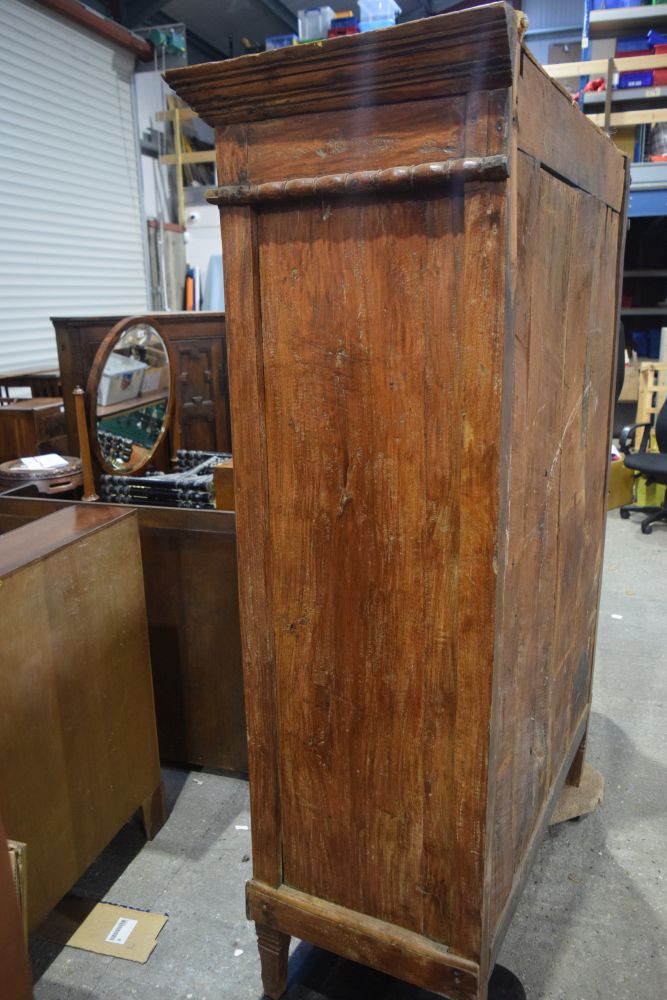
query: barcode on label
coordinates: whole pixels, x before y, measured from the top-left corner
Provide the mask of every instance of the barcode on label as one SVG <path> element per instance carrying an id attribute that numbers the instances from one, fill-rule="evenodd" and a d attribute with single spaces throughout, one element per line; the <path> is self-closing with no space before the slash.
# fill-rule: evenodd
<path id="1" fill-rule="evenodd" d="M 105 940 L 110 943 L 119 944 L 124 944 L 136 926 L 139 921 L 127 918 L 119 918 Z"/>

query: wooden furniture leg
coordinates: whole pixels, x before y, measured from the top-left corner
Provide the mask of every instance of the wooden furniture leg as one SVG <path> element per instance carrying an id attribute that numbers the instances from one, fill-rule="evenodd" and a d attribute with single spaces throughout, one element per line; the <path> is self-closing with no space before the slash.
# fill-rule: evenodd
<path id="1" fill-rule="evenodd" d="M 99 499 L 96 493 L 93 473 L 88 431 L 85 409 L 85 393 L 78 385 L 73 391 L 76 417 L 77 431 L 79 439 L 79 451 L 82 465 L 83 483 L 83 502 L 93 502 Z"/>
<path id="2" fill-rule="evenodd" d="M 155 790 L 145 799 L 137 812 L 147 840 L 152 840 L 162 827 L 166 818 L 164 788 L 163 782 L 160 783 Z"/>
<path id="3" fill-rule="evenodd" d="M 256 924 L 256 929 L 261 966 L 262 982 L 265 995 L 271 1000 L 277 1000 L 284 995 L 287 982 L 288 956 L 290 936 L 261 924 Z"/>
<path id="4" fill-rule="evenodd" d="M 604 779 L 600 772 L 587 763 L 583 763 L 579 785 L 575 785 L 568 781 L 564 786 L 550 820 L 550 825 L 581 817 L 592 812 L 602 804 L 604 795 Z M 573 767 L 577 760 L 576 756 Z"/>
<path id="5" fill-rule="evenodd" d="M 566 786 L 579 787 L 581 783 L 585 760 L 587 739 L 587 728 L 574 758 L 566 779 Z"/>
<path id="6" fill-rule="evenodd" d="M 550 825 L 581 817 L 590 813 L 600 806 L 603 802 L 604 780 L 600 772 L 585 762 L 587 735 L 586 730 L 575 755 L 559 798 L 550 820 Z"/>

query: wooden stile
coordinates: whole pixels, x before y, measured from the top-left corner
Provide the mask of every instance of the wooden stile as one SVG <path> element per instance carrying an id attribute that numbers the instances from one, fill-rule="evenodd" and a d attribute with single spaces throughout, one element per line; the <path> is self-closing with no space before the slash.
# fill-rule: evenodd
<path id="1" fill-rule="evenodd" d="M 580 781 L 588 719 L 602 554 L 618 295 L 628 168 L 615 146 L 579 112 L 520 44 L 514 12 L 506 4 L 493 4 L 392 29 L 169 72 L 169 83 L 217 132 L 219 187 L 209 198 L 220 205 L 225 272 L 242 626 L 255 868 L 247 895 L 249 917 L 256 920 L 265 992 L 274 999 L 284 990 L 290 934 L 457 1000 L 486 1000 L 488 977 L 537 848 L 564 783 Z"/>

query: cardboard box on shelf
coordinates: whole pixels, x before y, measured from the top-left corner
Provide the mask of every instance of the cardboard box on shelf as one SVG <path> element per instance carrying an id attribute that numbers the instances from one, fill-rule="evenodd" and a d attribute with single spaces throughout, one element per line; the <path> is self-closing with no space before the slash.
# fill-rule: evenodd
<path id="1" fill-rule="evenodd" d="M 628 365 L 625 368 L 625 374 L 622 389 L 618 401 L 622 403 L 636 402 L 638 398 L 639 386 L 639 371 L 637 367 Z"/>
<path id="2" fill-rule="evenodd" d="M 153 366 L 148 365 L 145 369 L 141 385 L 140 394 L 142 396 L 161 390 L 167 390 L 169 383 L 169 365 Z"/>

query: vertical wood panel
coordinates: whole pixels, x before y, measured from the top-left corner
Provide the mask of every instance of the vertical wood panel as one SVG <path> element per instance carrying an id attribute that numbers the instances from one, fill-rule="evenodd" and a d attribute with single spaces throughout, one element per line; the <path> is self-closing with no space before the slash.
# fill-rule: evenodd
<path id="1" fill-rule="evenodd" d="M 461 316 L 461 348 L 459 362 L 462 400 L 461 421 L 460 542 L 457 571 L 459 576 L 458 638 L 454 772 L 454 795 L 450 807 L 456 815 L 456 847 L 451 872 L 458 886 L 448 926 L 451 944 L 464 955 L 480 955 L 481 919 L 486 837 L 486 811 L 495 625 L 499 487 L 498 476 L 500 449 L 507 275 L 506 184 L 472 184 L 465 187 L 465 243 L 463 281 L 459 289 Z"/>
<path id="2" fill-rule="evenodd" d="M 284 843 L 285 881 L 302 890 L 444 940 L 465 954 L 478 952 L 488 726 L 492 663 L 498 445 L 504 308 L 504 185 L 473 185 L 464 205 L 461 196 L 302 204 L 263 212 L 260 224 L 260 272 L 271 277 L 262 290 L 274 615 L 284 829 L 301 831 Z"/>
<path id="3" fill-rule="evenodd" d="M 498 702 L 497 783 L 494 792 L 494 821 L 490 910 L 492 925 L 502 912 L 540 816 L 589 702 L 593 630 L 597 615 L 597 590 L 601 563 L 604 509 L 604 479 L 608 441 L 608 396 L 614 348 L 614 298 L 610 294 L 617 260 L 608 248 L 617 246 L 618 215 L 588 194 L 556 178 L 531 157 L 518 152 L 517 265 L 514 313 L 513 403 L 508 552 L 504 586 L 507 597 L 501 625 L 499 667 L 496 688 Z"/>
<path id="4" fill-rule="evenodd" d="M 229 366 L 234 375 L 230 383 L 230 399 L 234 440 L 237 541 L 239 572 L 239 607 L 244 668 L 251 804 L 254 820 L 252 828 L 254 876 L 270 885 L 280 885 L 282 876 L 279 786 L 278 782 L 273 628 L 271 618 L 271 574 L 269 556 L 268 492 L 264 408 L 264 389 L 257 245 L 257 220 L 251 208 L 227 208 L 221 215 L 221 228 L 226 260 L 225 289 Z"/>

